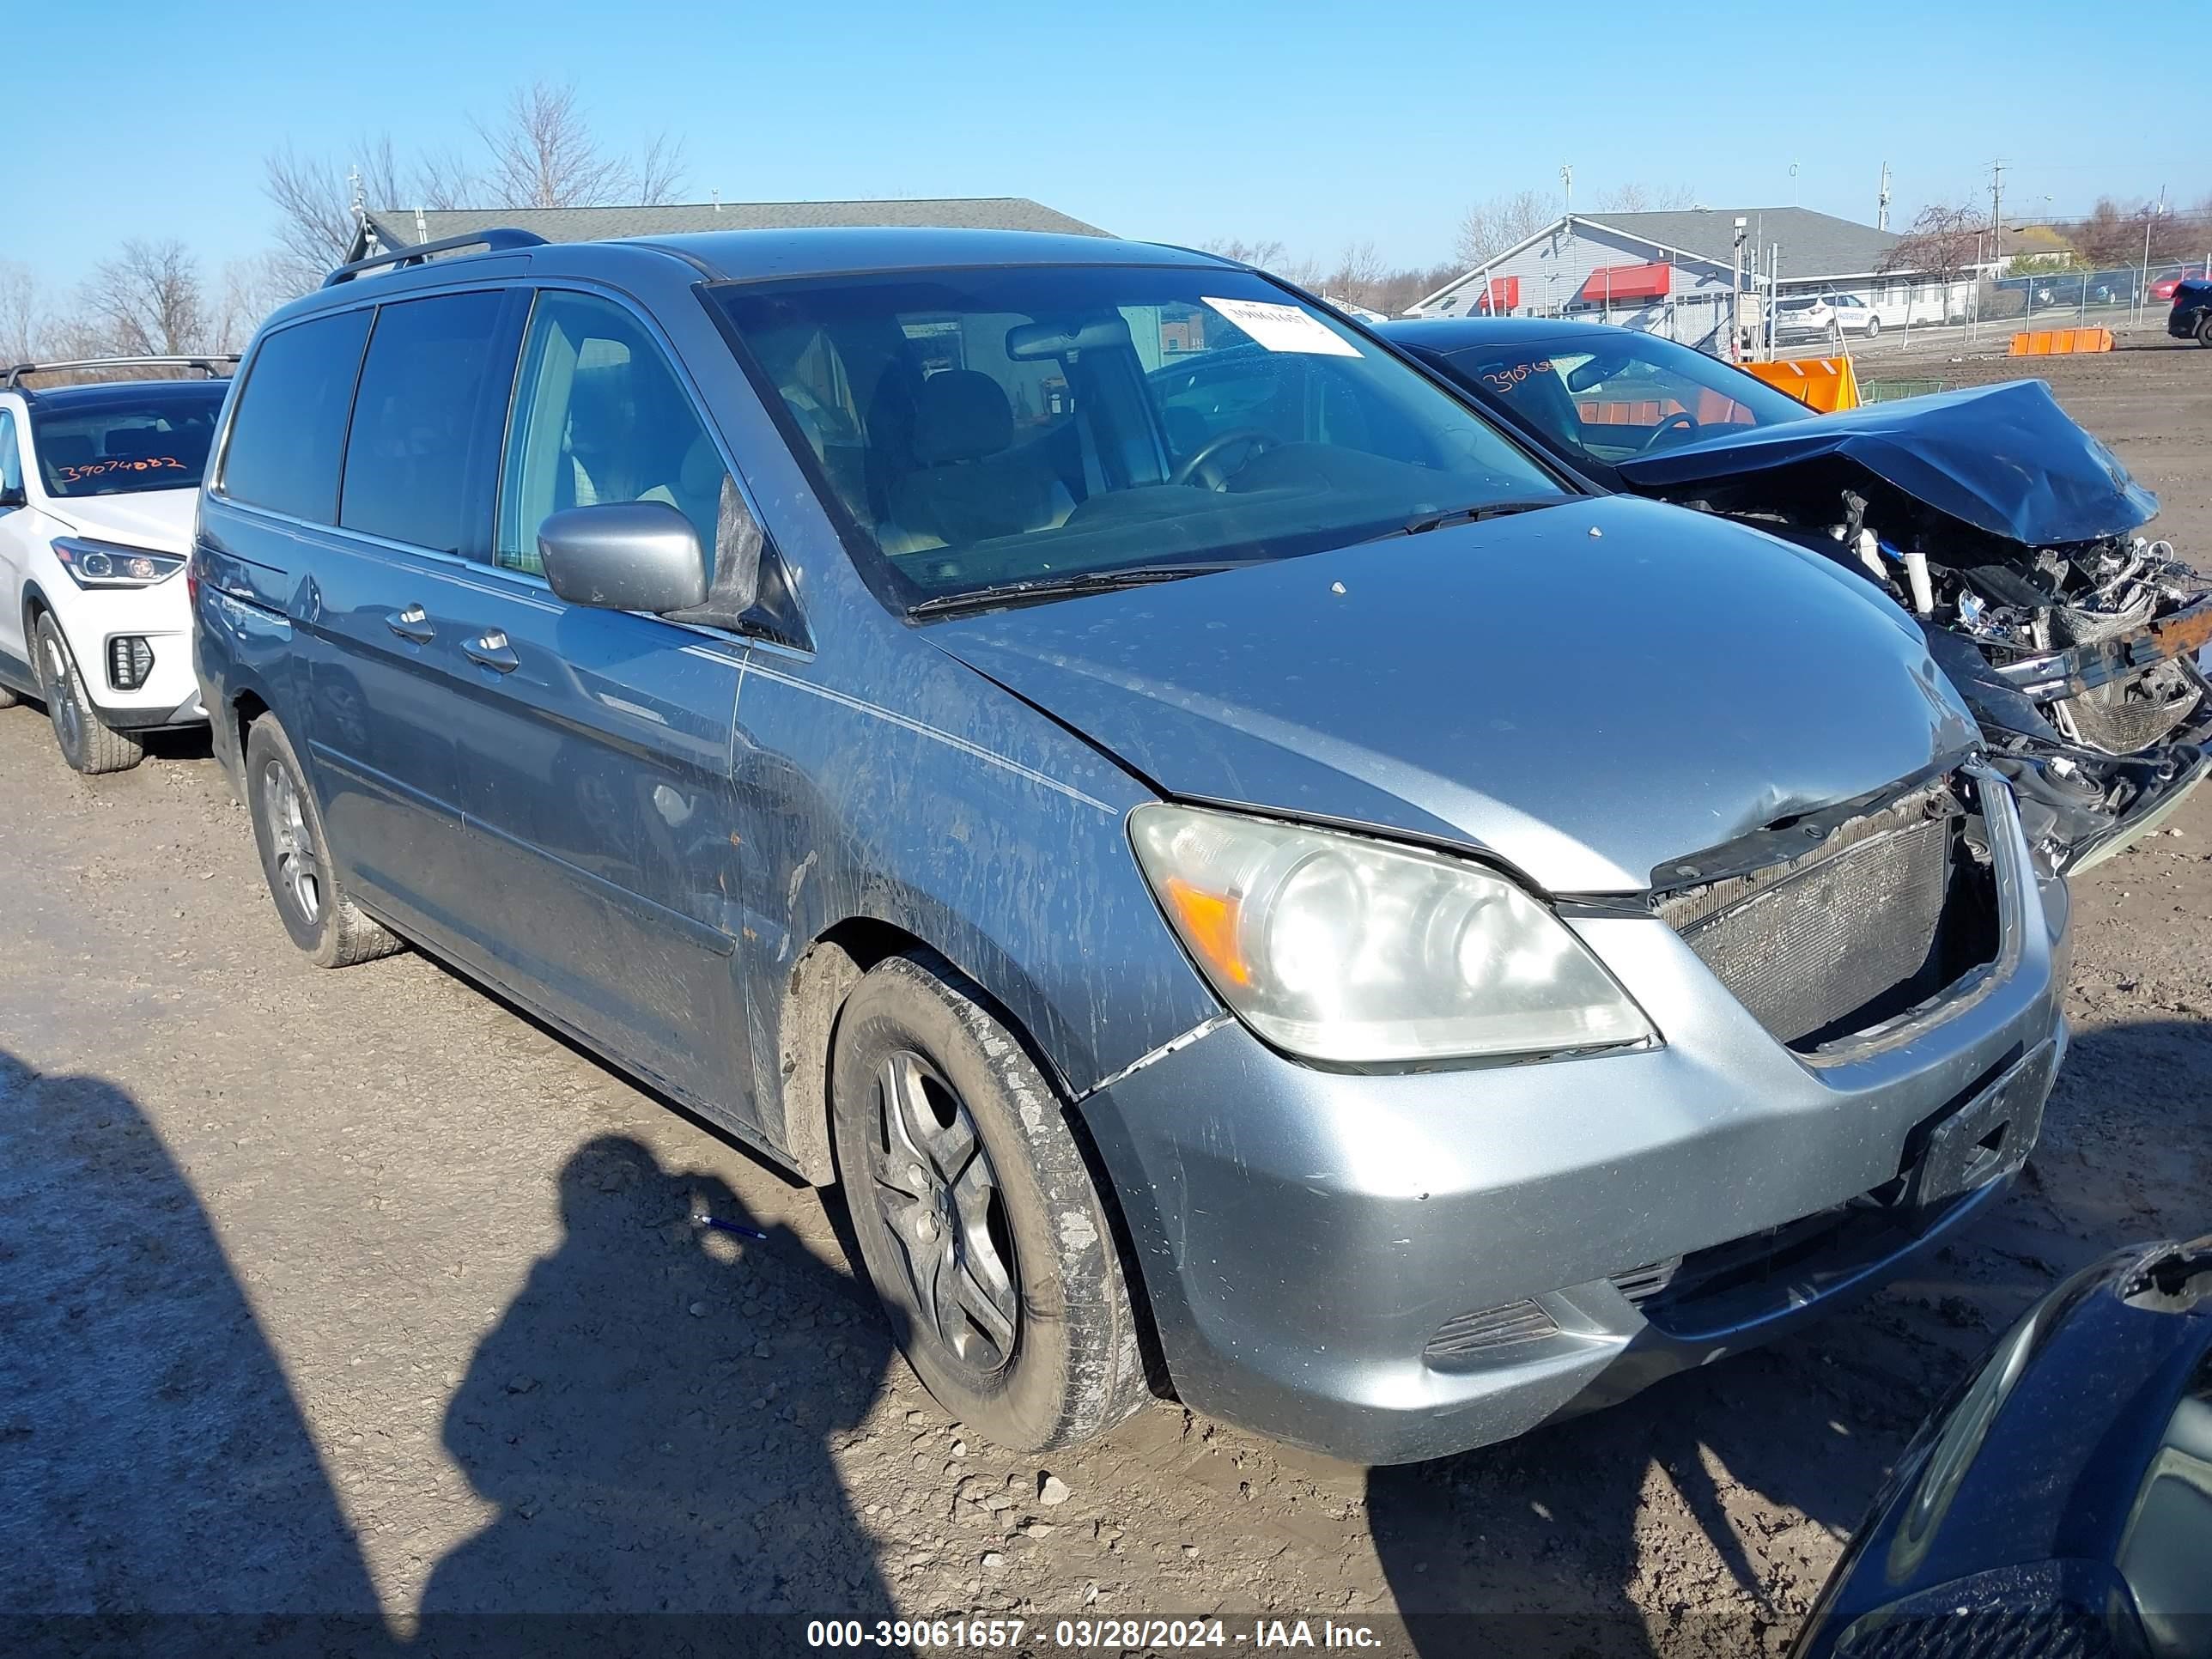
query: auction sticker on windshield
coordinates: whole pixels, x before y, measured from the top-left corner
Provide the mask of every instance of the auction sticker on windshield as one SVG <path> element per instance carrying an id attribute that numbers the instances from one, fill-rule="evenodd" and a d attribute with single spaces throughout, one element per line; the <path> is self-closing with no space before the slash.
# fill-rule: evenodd
<path id="1" fill-rule="evenodd" d="M 1204 303 L 1243 331 L 1255 342 L 1269 351 L 1352 356 L 1362 355 L 1357 347 L 1332 331 L 1317 318 L 1292 305 L 1201 296 Z"/>

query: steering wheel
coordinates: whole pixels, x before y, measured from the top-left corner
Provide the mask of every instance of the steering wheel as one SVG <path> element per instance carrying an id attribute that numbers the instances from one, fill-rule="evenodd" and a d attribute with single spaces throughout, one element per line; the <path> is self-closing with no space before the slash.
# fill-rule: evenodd
<path id="1" fill-rule="evenodd" d="M 1239 443 L 1253 446 L 1253 456 L 1248 457 L 1246 465 L 1260 453 L 1276 447 L 1279 441 L 1273 434 L 1255 427 L 1231 428 L 1209 438 L 1174 469 L 1168 482 L 1178 485 L 1188 484 L 1203 471 L 1206 471 L 1222 452 Z M 1230 475 L 1212 467 L 1204 483 L 1217 492 L 1224 489 Z"/>
<path id="2" fill-rule="evenodd" d="M 1700 428 L 1700 422 L 1685 411 L 1678 411 L 1662 419 L 1641 447 L 1643 453 L 1656 448 L 1662 435 L 1677 428 L 1693 436 Z"/>

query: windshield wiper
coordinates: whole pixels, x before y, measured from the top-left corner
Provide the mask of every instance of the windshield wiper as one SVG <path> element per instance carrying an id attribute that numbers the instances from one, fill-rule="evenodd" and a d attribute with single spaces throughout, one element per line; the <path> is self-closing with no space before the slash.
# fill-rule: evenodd
<path id="1" fill-rule="evenodd" d="M 1562 495 L 1545 498 L 1486 502 L 1437 514 L 1427 514 L 1408 520 L 1396 529 L 1368 539 L 1382 539 L 1395 535 L 1419 535 L 1449 525 L 1475 522 L 1559 505 L 1571 497 Z"/>
<path id="2" fill-rule="evenodd" d="M 1234 568 L 1230 563 L 1207 562 L 1127 567 L 1037 577 L 922 599 L 908 607 L 908 616 L 939 615 L 1030 601 L 1057 599 L 1159 583 Z"/>

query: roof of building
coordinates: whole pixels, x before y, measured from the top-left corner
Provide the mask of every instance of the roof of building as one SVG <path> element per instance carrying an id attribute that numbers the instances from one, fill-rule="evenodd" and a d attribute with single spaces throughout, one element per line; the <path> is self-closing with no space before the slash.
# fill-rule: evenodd
<path id="1" fill-rule="evenodd" d="M 1745 218 L 1747 245 L 1780 245 L 1779 276 L 1784 283 L 1869 275 L 1878 270 L 1883 258 L 1901 239 L 1894 234 L 1833 216 L 1796 206 L 1615 212 L 1577 215 L 1578 219 L 1723 265 L 1733 263 L 1735 219 Z"/>
<path id="2" fill-rule="evenodd" d="M 386 251 L 497 227 L 525 228 L 554 242 L 657 236 L 719 230 L 826 227 L 896 226 L 1042 231 L 1097 237 L 1110 234 L 1024 198 L 988 198 L 702 204 L 533 209 L 436 210 L 388 207 L 368 210 L 349 258 L 361 258 L 370 230 Z"/>

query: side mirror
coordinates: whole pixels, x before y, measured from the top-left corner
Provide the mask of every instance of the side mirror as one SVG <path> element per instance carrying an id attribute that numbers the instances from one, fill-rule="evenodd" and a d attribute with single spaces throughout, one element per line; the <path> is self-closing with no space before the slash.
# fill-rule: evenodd
<path id="1" fill-rule="evenodd" d="M 26 507 L 28 503 L 24 486 L 20 483 L 9 485 L 0 485 L 0 510 Z"/>
<path id="2" fill-rule="evenodd" d="M 708 592 L 704 556 L 694 526 L 678 508 L 662 502 L 607 503 L 563 509 L 549 515 L 538 527 L 538 550 L 548 580 L 556 594 L 573 604 L 659 614 L 698 606 Z"/>

